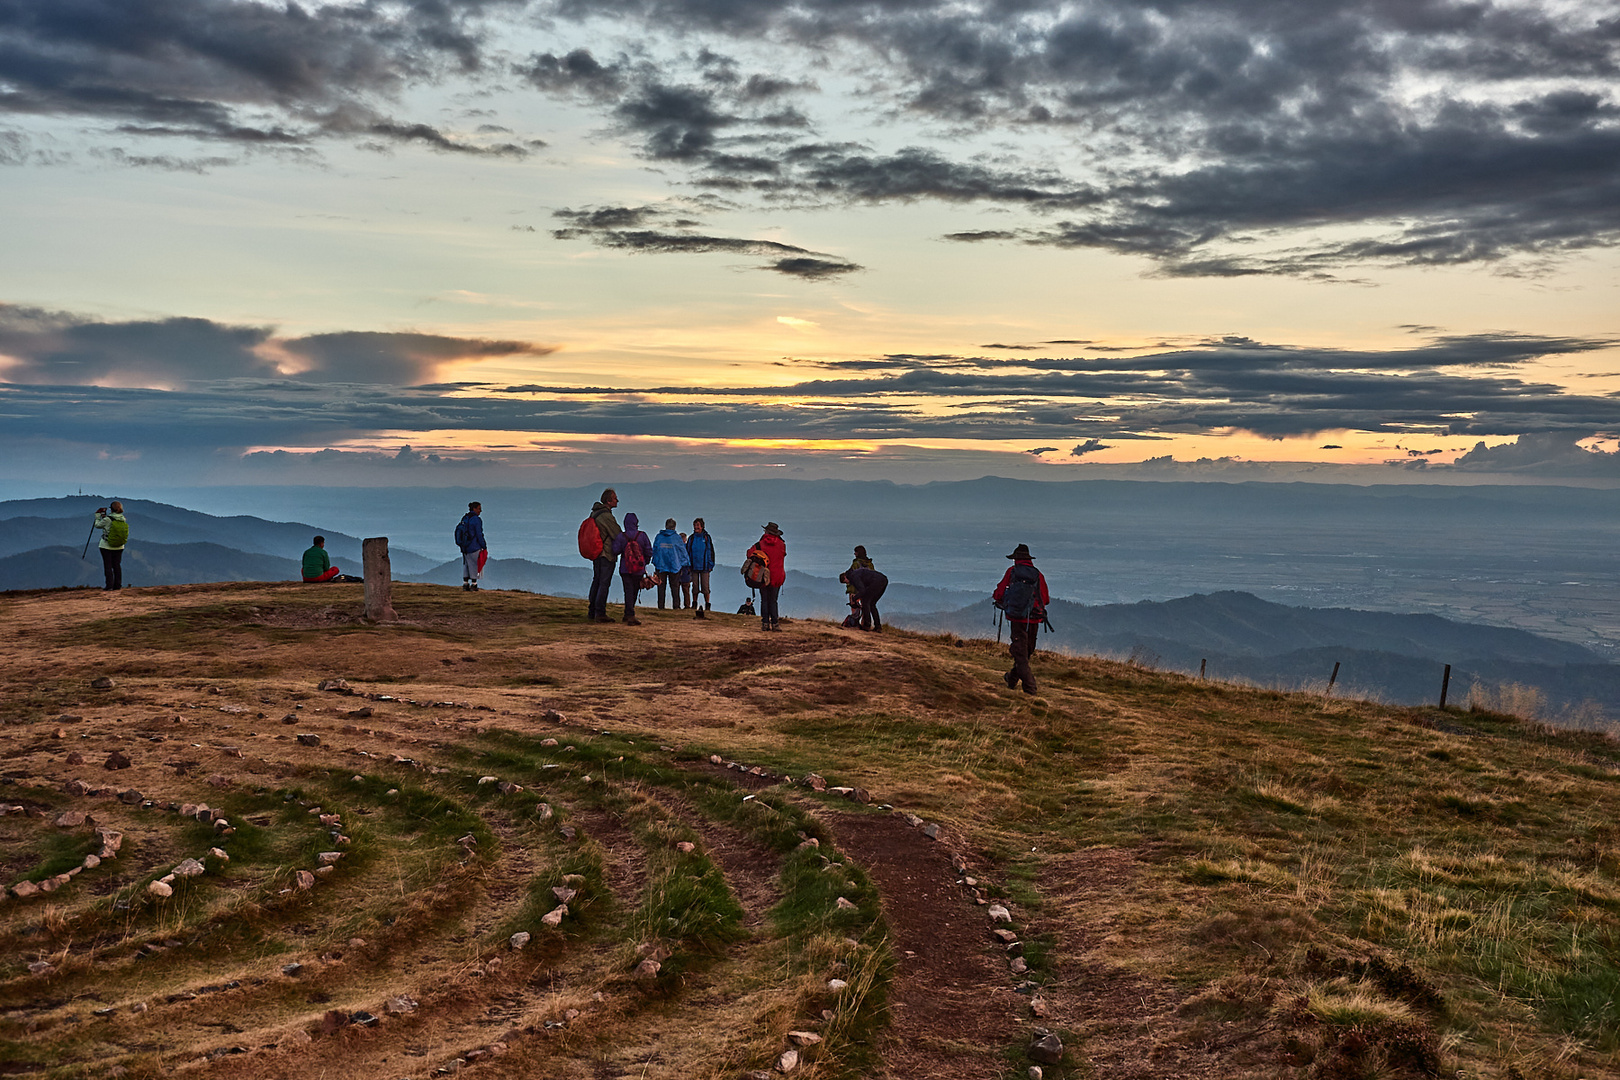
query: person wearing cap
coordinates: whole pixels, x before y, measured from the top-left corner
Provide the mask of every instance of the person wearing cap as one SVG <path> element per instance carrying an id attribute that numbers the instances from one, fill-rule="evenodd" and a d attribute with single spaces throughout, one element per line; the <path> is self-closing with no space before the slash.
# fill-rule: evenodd
<path id="1" fill-rule="evenodd" d="M 1007 558 L 1013 562 L 993 593 L 993 602 L 1006 614 L 1011 630 L 1009 650 L 1013 666 L 1004 676 L 1004 681 L 1010 690 L 1022 682 L 1023 693 L 1034 695 L 1037 691 L 1037 685 L 1029 663 L 1036 650 L 1036 637 L 1039 627 L 1046 619 L 1046 609 L 1050 601 L 1047 583 L 1043 575 L 1033 565 L 1033 558 L 1027 544 L 1019 544 Z"/>
<path id="2" fill-rule="evenodd" d="M 658 583 L 656 588 L 658 609 L 665 609 L 666 589 L 672 594 L 672 605 L 675 610 L 682 609 L 681 596 L 678 580 L 683 569 L 690 566 L 690 557 L 685 544 L 677 530 L 675 518 L 667 518 L 663 529 L 653 538 L 651 564 L 659 573 Z"/>
<path id="3" fill-rule="evenodd" d="M 778 597 L 785 575 L 785 542 L 782 531 L 775 522 L 768 522 L 763 527 L 763 533 L 756 545 L 765 555 L 770 574 L 770 584 L 760 588 L 761 602 L 760 606 L 761 630 L 779 631 Z"/>

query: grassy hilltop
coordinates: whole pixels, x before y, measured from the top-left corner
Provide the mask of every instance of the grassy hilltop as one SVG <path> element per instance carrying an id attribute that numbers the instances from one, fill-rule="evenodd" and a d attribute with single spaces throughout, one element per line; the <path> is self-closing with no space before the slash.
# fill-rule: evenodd
<path id="1" fill-rule="evenodd" d="M 790 1076 L 916 1078 L 1024 1076 L 1032 1042 L 1053 1032 L 1064 1047 L 1051 1077 L 1620 1077 L 1620 746 L 1600 735 L 1552 731 L 1505 715 L 1391 707 L 1201 682 L 1107 661 L 1041 655 L 1039 697 L 1004 690 L 1005 651 L 989 643 L 796 621 L 767 636 L 748 618 L 645 611 L 641 628 L 586 625 L 582 601 L 396 584 L 397 626 L 364 625 L 359 586 L 232 585 L 12 595 L 0 600 L 0 887 L 32 882 L 0 899 L 0 1072 L 34 1077 L 396 1077 L 719 1078 L 788 1067 Z"/>

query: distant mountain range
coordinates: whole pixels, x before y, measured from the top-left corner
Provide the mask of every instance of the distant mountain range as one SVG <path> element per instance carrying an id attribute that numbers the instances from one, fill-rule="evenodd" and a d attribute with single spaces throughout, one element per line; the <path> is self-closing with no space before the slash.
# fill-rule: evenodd
<path id="1" fill-rule="evenodd" d="M 323 535 L 333 561 L 358 574 L 361 556 L 361 539 L 323 526 L 292 522 L 276 522 L 250 516 L 219 517 L 163 503 L 137 499 L 121 499 L 132 530 L 127 563 L 145 545 L 213 544 L 245 553 L 275 556 L 297 562 L 316 534 Z M 19 555 L 54 546 L 73 548 L 76 558 L 84 549 L 96 508 L 108 506 L 109 498 L 94 495 L 0 502 L 0 557 Z M 422 573 L 432 568 L 436 561 L 390 544 L 390 559 L 396 574 Z M 46 585 L 15 585 L 0 577 L 0 589 L 48 587 L 73 583 L 67 579 Z M 251 576 L 235 575 L 221 578 L 193 578 L 189 580 L 254 580 Z M 90 544 L 89 559 L 96 563 L 99 582 L 99 561 L 93 550 L 99 541 L 99 533 Z M 157 584 L 130 579 L 126 568 L 126 584 Z"/>
<path id="2" fill-rule="evenodd" d="M 1041 637 L 1043 647 L 1129 659 L 1148 666 L 1288 688 L 1324 688 L 1335 663 L 1341 664 L 1335 692 L 1415 705 L 1437 700 L 1443 665 L 1453 664 L 1451 702 L 1463 702 L 1476 683 L 1490 693 L 1503 686 L 1532 687 L 1543 696 L 1552 715 L 1595 703 L 1607 714 L 1620 715 L 1620 668 L 1586 647 L 1519 630 L 1471 624 L 1434 616 L 1280 605 L 1237 590 L 1157 602 L 1087 605 L 1055 600 L 1050 615 L 1056 632 Z M 218 517 L 161 503 L 125 499 L 133 534 L 125 559 L 125 582 L 132 586 L 220 581 L 297 580 L 300 556 L 315 533 L 324 534 L 334 561 L 347 572 L 360 573 L 360 540 L 328 528 L 244 516 Z M 93 511 L 109 500 L 94 496 L 0 502 L 0 591 L 101 585 L 101 560 L 84 549 Z M 892 581 L 880 606 L 891 624 L 921 631 L 987 638 L 997 634 L 987 594 Z M 519 559 L 490 559 L 483 586 L 583 598 L 592 575 L 588 564 L 554 565 Z M 790 570 L 780 599 L 784 616 L 842 619 L 849 609 L 837 578 Z M 395 578 L 456 586 L 461 580 L 461 561 L 434 562 L 404 548 L 390 547 Z M 749 592 L 728 564 L 712 575 L 716 608 L 733 612 Z M 614 582 L 613 604 L 623 595 Z"/>
<path id="3" fill-rule="evenodd" d="M 1449 703 L 1463 703 L 1476 683 L 1489 693 L 1511 683 L 1538 689 L 1554 713 L 1595 702 L 1607 713 L 1620 715 L 1620 667 L 1585 647 L 1518 630 L 1461 623 L 1430 615 L 1407 615 L 1339 609 L 1298 608 L 1267 602 L 1247 593 L 1228 591 L 1163 601 L 1089 606 L 1054 600 L 1048 613 L 1054 629 L 1041 635 L 1041 646 L 1078 654 L 1110 656 L 1164 669 L 1280 687 L 1324 689 L 1337 662 L 1340 666 L 1335 692 L 1405 704 L 1437 703 L 1445 664 L 1453 665 Z M 897 616 L 893 622 L 909 629 L 985 638 L 995 633 L 992 607 L 982 603 L 945 613 Z"/>

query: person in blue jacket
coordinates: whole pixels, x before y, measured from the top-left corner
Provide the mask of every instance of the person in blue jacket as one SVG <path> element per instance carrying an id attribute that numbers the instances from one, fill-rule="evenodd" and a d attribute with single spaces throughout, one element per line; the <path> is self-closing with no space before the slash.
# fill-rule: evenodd
<path id="1" fill-rule="evenodd" d="M 676 519 L 668 518 L 664 528 L 653 538 L 651 562 L 660 575 L 657 587 L 657 605 L 660 610 L 665 608 L 666 588 L 673 590 L 673 607 L 678 611 L 681 607 L 681 593 L 675 582 L 682 570 L 690 565 L 689 554 L 676 528 Z"/>
<path id="2" fill-rule="evenodd" d="M 455 534 L 455 539 L 462 554 L 464 579 L 463 591 L 478 591 L 478 581 L 488 557 L 487 547 L 481 521 L 481 503 L 475 501 L 468 504 L 468 511 L 461 520 Z"/>
<path id="3" fill-rule="evenodd" d="M 619 570 L 624 592 L 624 609 L 623 624 L 633 626 L 641 624 L 635 615 L 635 602 L 641 586 L 641 581 L 651 553 L 652 545 L 645 532 L 640 530 L 637 514 L 627 513 L 624 519 L 624 528 L 612 542 L 612 552 L 620 557 Z"/>
<path id="4" fill-rule="evenodd" d="M 715 565 L 715 547 L 711 536 L 707 533 L 704 519 L 700 517 L 693 520 L 691 534 L 686 543 L 692 578 L 692 596 L 697 618 L 704 618 L 705 610 L 712 610 L 710 590 L 710 575 Z M 701 604 L 696 601 L 699 593 L 704 597 Z"/>

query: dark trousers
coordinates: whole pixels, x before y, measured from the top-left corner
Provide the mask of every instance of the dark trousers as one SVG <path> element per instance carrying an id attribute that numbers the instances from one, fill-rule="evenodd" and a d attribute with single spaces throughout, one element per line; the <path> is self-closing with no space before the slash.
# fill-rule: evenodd
<path id="1" fill-rule="evenodd" d="M 761 595 L 760 614 L 763 622 L 770 625 L 776 624 L 779 620 L 778 599 L 781 586 L 774 585 L 760 587 L 760 597 Z"/>
<path id="2" fill-rule="evenodd" d="M 105 590 L 117 590 L 122 588 L 122 582 L 121 563 L 124 549 L 111 549 L 101 548 L 100 551 L 104 567 L 105 585 Z"/>
<path id="3" fill-rule="evenodd" d="M 635 602 L 640 589 L 641 575 L 620 574 L 624 592 L 624 619 L 628 621 L 635 618 Z"/>
<path id="4" fill-rule="evenodd" d="M 1022 681 L 1024 692 L 1032 694 L 1036 692 L 1037 686 L 1029 663 L 1036 651 L 1037 636 L 1041 623 L 1010 622 L 1011 636 L 1009 649 L 1013 664 L 1012 668 L 1004 678 L 1010 688 Z"/>
<path id="5" fill-rule="evenodd" d="M 588 618 L 605 618 L 615 559 L 609 555 L 593 559 L 593 578 L 588 597 Z"/>
<path id="6" fill-rule="evenodd" d="M 665 608 L 667 590 L 673 609 L 682 610 L 682 588 L 678 581 L 679 573 L 661 572 L 657 589 L 657 606 L 660 610 Z"/>
<path id="7" fill-rule="evenodd" d="M 877 606 L 878 601 L 884 593 L 884 587 L 872 591 L 856 594 L 855 601 L 859 612 L 861 629 L 881 631 L 882 627 L 880 615 Z"/>

